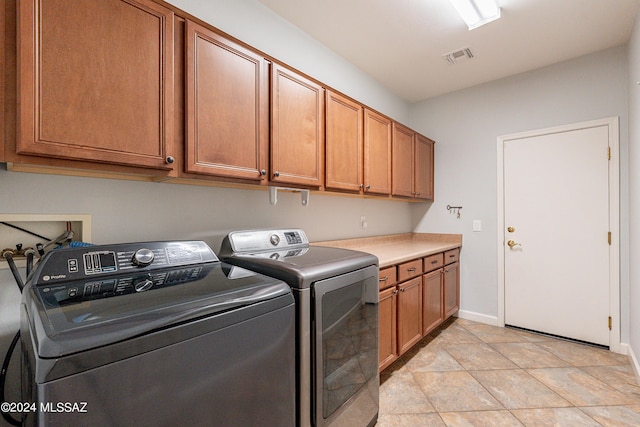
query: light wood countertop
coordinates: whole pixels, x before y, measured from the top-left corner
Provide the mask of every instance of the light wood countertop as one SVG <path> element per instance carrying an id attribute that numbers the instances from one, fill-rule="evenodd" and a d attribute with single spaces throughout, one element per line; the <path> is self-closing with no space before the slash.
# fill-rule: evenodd
<path id="1" fill-rule="evenodd" d="M 340 240 L 315 242 L 311 245 L 335 247 L 356 250 L 373 254 L 379 259 L 379 267 L 386 267 L 452 249 L 462 247 L 462 234 L 411 233 L 399 234 Z"/>

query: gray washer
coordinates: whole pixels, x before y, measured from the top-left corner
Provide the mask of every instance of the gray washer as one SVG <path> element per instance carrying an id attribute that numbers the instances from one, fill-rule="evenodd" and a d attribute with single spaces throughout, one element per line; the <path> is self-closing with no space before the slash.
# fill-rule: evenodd
<path id="1" fill-rule="evenodd" d="M 21 312 L 23 399 L 35 403 L 35 411 L 27 413 L 25 425 L 56 426 L 105 425 L 116 426 L 135 425 L 174 426 L 178 425 L 233 426 L 266 425 L 295 426 L 294 301 L 289 287 L 283 282 L 221 263 L 203 242 L 195 245 L 205 256 L 182 253 L 182 247 L 193 248 L 193 242 L 176 243 L 148 242 L 143 244 L 113 245 L 55 251 L 55 255 L 43 259 L 24 290 Z M 136 253 L 137 248 L 151 248 L 157 255 L 155 264 L 141 267 L 122 254 Z M 103 273 L 83 274 L 82 261 L 86 254 L 98 260 Z M 72 265 L 74 281 L 65 281 L 59 269 Z"/>

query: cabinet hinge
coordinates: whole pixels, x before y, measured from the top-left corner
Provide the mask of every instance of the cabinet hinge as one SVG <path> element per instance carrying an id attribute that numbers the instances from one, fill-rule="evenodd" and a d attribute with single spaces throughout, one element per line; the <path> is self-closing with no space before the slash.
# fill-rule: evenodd
<path id="1" fill-rule="evenodd" d="M 612 241 L 612 233 L 610 232 L 608 232 L 608 244 L 611 245 Z"/>
<path id="2" fill-rule="evenodd" d="M 608 160 L 612 159 L 611 158 L 611 149 L 612 148 L 608 147 Z"/>
<path id="3" fill-rule="evenodd" d="M 608 318 L 608 327 L 610 331 L 612 328 L 612 318 L 610 315 Z"/>

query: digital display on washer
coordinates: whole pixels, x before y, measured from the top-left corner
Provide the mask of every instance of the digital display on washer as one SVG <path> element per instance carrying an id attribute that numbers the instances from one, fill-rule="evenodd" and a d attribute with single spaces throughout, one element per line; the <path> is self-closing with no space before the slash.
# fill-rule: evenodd
<path id="1" fill-rule="evenodd" d="M 103 273 L 112 272 L 117 271 L 116 254 L 112 251 L 101 251 L 99 252 L 88 252 L 83 255 L 85 270 L 86 275 Z"/>

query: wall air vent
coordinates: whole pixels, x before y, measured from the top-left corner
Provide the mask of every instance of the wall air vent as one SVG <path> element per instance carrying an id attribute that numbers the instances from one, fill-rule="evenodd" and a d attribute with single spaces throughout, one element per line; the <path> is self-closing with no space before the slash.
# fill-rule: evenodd
<path id="1" fill-rule="evenodd" d="M 451 64 L 455 64 L 466 61 L 470 59 L 474 58 L 474 54 L 471 52 L 470 48 L 463 48 L 458 50 L 444 54 L 443 57 L 445 60 Z"/>

